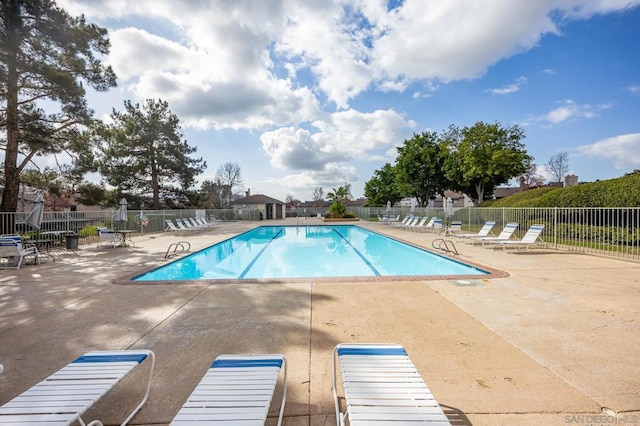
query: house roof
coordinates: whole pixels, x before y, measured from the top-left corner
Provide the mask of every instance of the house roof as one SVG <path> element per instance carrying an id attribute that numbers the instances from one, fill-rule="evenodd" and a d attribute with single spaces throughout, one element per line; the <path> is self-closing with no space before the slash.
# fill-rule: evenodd
<path id="1" fill-rule="evenodd" d="M 505 198 L 506 197 L 522 191 L 524 189 L 521 187 L 498 187 L 494 189 L 493 194 L 494 198 L 497 199 Z"/>
<path id="2" fill-rule="evenodd" d="M 366 198 L 359 198 L 355 200 L 348 200 L 347 202 L 347 206 L 357 207 L 361 207 L 368 203 L 368 199 Z"/>
<path id="3" fill-rule="evenodd" d="M 445 198 L 447 197 L 453 199 L 460 199 L 464 198 L 464 194 L 462 193 L 456 192 L 449 190 L 445 190 L 444 196 Z"/>
<path id="4" fill-rule="evenodd" d="M 247 197 L 241 198 L 233 201 L 232 205 L 240 205 L 245 204 L 249 205 L 266 204 L 284 204 L 283 202 L 273 198 L 267 196 L 262 194 L 254 194 L 256 195 L 251 195 Z"/>

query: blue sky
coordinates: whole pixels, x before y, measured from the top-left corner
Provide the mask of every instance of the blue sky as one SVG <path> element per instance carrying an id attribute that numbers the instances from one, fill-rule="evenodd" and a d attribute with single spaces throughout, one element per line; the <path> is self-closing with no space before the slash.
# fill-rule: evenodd
<path id="1" fill-rule="evenodd" d="M 442 131 L 450 125 L 469 126 L 480 120 L 524 127 L 526 148 L 539 166 L 539 174 L 550 176 L 543 164 L 560 152 L 568 152 L 570 170 L 582 181 L 615 178 L 640 167 L 640 0 L 509 0 L 403 1 L 361 0 L 325 1 L 285 0 L 239 1 L 111 0 L 59 0 L 58 4 L 73 15 L 84 14 L 88 20 L 108 28 L 112 47 L 107 61 L 118 75 L 118 87 L 105 94 L 90 93 L 88 99 L 98 116 L 108 117 L 113 107 L 122 111 L 124 99 L 141 103 L 148 98 L 162 98 L 179 117 L 186 139 L 208 163 L 208 170 L 198 180 L 211 179 L 221 164 L 234 161 L 240 165 L 245 188 L 283 200 L 288 194 L 309 201 L 316 186 L 328 191 L 349 181 L 354 198 L 362 196 L 365 183 L 385 162 L 393 163 L 397 147 L 414 134 L 429 130 Z"/>

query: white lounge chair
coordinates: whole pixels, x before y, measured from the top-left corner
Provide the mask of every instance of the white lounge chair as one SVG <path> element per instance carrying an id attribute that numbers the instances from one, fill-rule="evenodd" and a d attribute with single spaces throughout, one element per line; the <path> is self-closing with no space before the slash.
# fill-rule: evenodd
<path id="1" fill-rule="evenodd" d="M 73 361 L 52 375 L 32 387 L 0 407 L 0 425 L 25 425 L 39 424 L 56 425 L 87 424 L 80 417 L 125 376 L 149 357 L 152 359 L 144 397 L 121 425 L 126 425 L 144 405 L 148 397 L 155 361 L 155 354 L 149 350 L 124 350 L 120 351 L 97 351 L 89 352 Z M 89 425 L 102 425 L 97 420 Z"/>
<path id="2" fill-rule="evenodd" d="M 436 218 L 433 222 L 432 227 L 431 227 L 426 230 L 431 230 L 434 232 L 442 232 L 444 229 L 444 224 L 442 219 L 440 219 Z"/>
<path id="3" fill-rule="evenodd" d="M 438 219 L 436 216 L 434 216 L 430 218 L 428 222 L 421 227 L 415 228 L 416 231 L 425 232 L 432 231 L 435 223 Z"/>
<path id="4" fill-rule="evenodd" d="M 391 226 L 396 227 L 401 227 L 409 223 L 415 217 L 412 215 L 407 215 L 401 222 L 397 222 L 389 223 Z"/>
<path id="5" fill-rule="evenodd" d="M 183 224 L 184 222 L 186 226 L 195 229 L 203 229 L 207 227 L 206 225 L 203 225 L 197 222 L 195 218 L 186 218 L 188 219 L 183 219 Z"/>
<path id="6" fill-rule="evenodd" d="M 402 425 L 412 424 L 451 425 L 446 416 L 402 346 L 397 344 L 343 344 L 336 345 L 334 352 L 333 368 L 334 380 L 334 401 L 337 425 L 344 425 L 347 419 L 351 425 L 367 424 Z M 337 389 L 337 371 L 336 364 L 339 359 L 346 409 L 345 413 L 341 413 Z"/>
<path id="7" fill-rule="evenodd" d="M 174 222 L 169 219 L 166 219 L 165 222 L 166 226 L 164 230 L 166 232 L 173 232 L 180 231 L 180 229 L 178 229 L 174 223 Z"/>
<path id="8" fill-rule="evenodd" d="M 195 218 L 193 219 L 197 225 L 198 225 L 205 228 L 214 227 L 218 225 L 218 223 L 217 221 L 211 222 L 207 222 L 205 218 L 201 217 L 197 218 Z"/>
<path id="9" fill-rule="evenodd" d="M 174 220 L 179 230 L 186 231 L 196 231 L 201 229 L 194 227 L 190 224 L 187 223 L 185 219 L 176 218 Z"/>
<path id="10" fill-rule="evenodd" d="M 530 227 L 522 238 L 521 240 L 516 240 L 498 241 L 494 242 L 494 248 L 501 247 L 505 250 L 507 247 L 516 248 L 524 248 L 529 249 L 533 246 L 536 245 L 539 238 L 543 231 L 545 226 L 541 224 L 535 224 Z M 542 241 L 542 247 L 546 246 L 546 242 Z"/>
<path id="11" fill-rule="evenodd" d="M 402 229 L 406 229 L 412 226 L 414 226 L 420 221 L 421 217 L 419 216 L 413 216 L 411 219 L 404 224 L 399 226 Z"/>
<path id="12" fill-rule="evenodd" d="M 392 223 L 398 222 L 400 219 L 400 215 L 395 215 L 397 216 L 389 216 L 387 220 L 387 223 L 391 224 Z"/>
<path id="13" fill-rule="evenodd" d="M 450 235 L 455 235 L 453 236 L 460 234 L 462 231 L 462 221 L 452 221 L 447 230 L 447 234 Z"/>
<path id="14" fill-rule="evenodd" d="M 464 241 L 468 244 L 475 244 L 479 243 L 484 245 L 486 244 L 490 244 L 493 242 L 510 240 L 518 226 L 518 223 L 512 222 L 508 222 L 503 228 L 499 235 L 495 237 L 471 237 Z"/>
<path id="15" fill-rule="evenodd" d="M 25 258 L 30 256 L 34 257 L 34 261 L 37 265 L 39 253 L 36 246 L 31 246 L 25 247 L 22 243 L 20 237 L 15 238 L 12 236 L 8 236 L 0 238 L 0 259 L 4 260 L 0 264 L 0 269 L 20 269 Z"/>
<path id="16" fill-rule="evenodd" d="M 414 224 L 410 224 L 404 227 L 403 229 L 408 229 L 406 230 L 414 231 L 422 227 L 424 227 L 428 219 L 428 217 L 424 216 L 418 222 Z"/>
<path id="17" fill-rule="evenodd" d="M 111 246 L 114 250 L 118 245 L 124 244 L 120 234 L 116 233 L 113 229 L 99 229 L 98 232 L 99 237 L 99 241 L 97 244 L 97 248 L 104 246 Z"/>
<path id="18" fill-rule="evenodd" d="M 495 221 L 487 221 L 477 233 L 460 233 L 454 234 L 455 237 L 460 238 L 469 238 L 484 237 L 488 236 L 495 224 Z"/>
<path id="19" fill-rule="evenodd" d="M 174 418 L 171 425 L 175 426 L 197 424 L 264 424 L 267 418 L 271 402 L 282 366 L 284 371 L 282 397 L 277 424 L 281 426 L 286 399 L 286 385 L 287 375 L 286 362 L 284 356 L 280 354 L 267 354 L 263 355 L 221 355 L 217 357 L 205 375 Z"/>

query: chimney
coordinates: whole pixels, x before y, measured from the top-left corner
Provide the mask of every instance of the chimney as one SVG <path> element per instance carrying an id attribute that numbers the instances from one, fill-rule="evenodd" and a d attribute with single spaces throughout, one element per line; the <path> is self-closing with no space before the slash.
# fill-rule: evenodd
<path id="1" fill-rule="evenodd" d="M 245 193 L 245 196 L 248 197 L 250 196 L 250 189 L 249 187 Z"/>
<path id="2" fill-rule="evenodd" d="M 569 175 L 565 176 L 564 186 L 567 187 L 574 186 L 578 184 L 578 176 L 574 175 Z"/>

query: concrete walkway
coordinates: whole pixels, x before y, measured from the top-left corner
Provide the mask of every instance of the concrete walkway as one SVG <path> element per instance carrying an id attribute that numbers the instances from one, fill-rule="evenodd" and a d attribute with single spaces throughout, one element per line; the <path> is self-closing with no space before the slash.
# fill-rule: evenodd
<path id="1" fill-rule="evenodd" d="M 257 225 L 253 223 L 232 223 L 199 234 L 134 236 L 135 247 L 96 250 L 95 245 L 81 247 L 79 255 L 64 253 L 53 262 L 0 272 L 0 362 L 6 369 L 0 380 L 0 405 L 91 349 L 150 348 L 158 355 L 150 399 L 130 424 L 167 425 L 218 353 L 284 353 L 289 363 L 288 398 L 285 413 L 285 425 L 336 425 L 332 397 L 332 349 L 339 342 L 393 342 L 403 344 L 450 419 L 455 425 L 551 425 L 613 423 L 604 413 L 618 416 L 617 423 L 640 424 L 640 264 L 589 256 L 550 251 L 515 254 L 457 243 L 459 258 L 508 272 L 509 277 L 496 279 L 371 282 L 298 282 L 259 284 L 167 285 L 115 285 L 116 279 L 165 262 L 164 254 L 170 243 L 188 239 L 194 251 Z M 100 419 L 106 424 L 119 424 L 136 402 L 146 370 L 142 368 L 123 381 L 91 409 L 85 419 Z M 362 225 L 429 248 L 436 235 L 408 232 L 375 223 Z M 275 397 L 268 424 L 274 424 L 280 397 Z"/>

